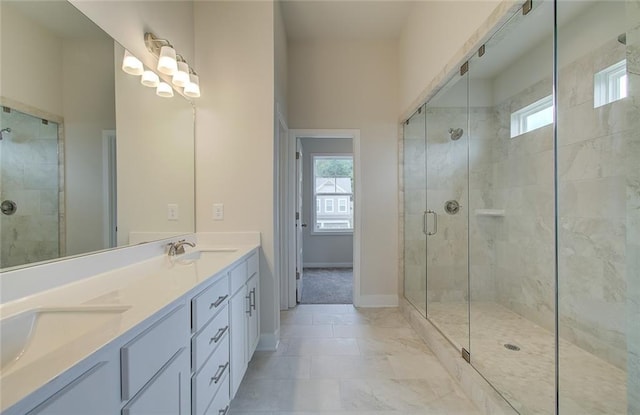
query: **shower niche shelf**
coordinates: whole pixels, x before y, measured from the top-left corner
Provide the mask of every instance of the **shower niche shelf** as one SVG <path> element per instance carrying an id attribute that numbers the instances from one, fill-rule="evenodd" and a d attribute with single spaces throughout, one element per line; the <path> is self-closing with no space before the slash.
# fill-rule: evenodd
<path id="1" fill-rule="evenodd" d="M 500 217 L 504 217 L 505 215 L 505 210 L 503 209 L 476 209 L 475 212 L 476 216 L 483 216 Z"/>

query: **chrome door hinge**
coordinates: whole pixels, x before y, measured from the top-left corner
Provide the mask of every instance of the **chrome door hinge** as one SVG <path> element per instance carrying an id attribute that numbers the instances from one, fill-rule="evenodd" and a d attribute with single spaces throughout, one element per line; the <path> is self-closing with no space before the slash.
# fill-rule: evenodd
<path id="1" fill-rule="evenodd" d="M 467 363 L 470 363 L 470 352 L 464 348 L 463 347 L 461 351 L 462 357 Z"/>
<path id="2" fill-rule="evenodd" d="M 460 68 L 460 76 L 466 75 L 465 74 L 468 72 L 469 68 L 469 64 L 467 60 Z"/>
<path id="3" fill-rule="evenodd" d="M 532 9 L 533 5 L 532 4 L 532 0 L 526 0 L 522 7 L 522 13 L 523 15 L 527 15 Z"/>
<path id="4" fill-rule="evenodd" d="M 295 215 L 295 219 L 298 220 L 300 219 L 300 215 L 299 212 L 296 212 Z"/>
<path id="5" fill-rule="evenodd" d="M 300 154 L 300 152 L 296 152 L 296 160 L 300 159 L 301 152 Z"/>
<path id="6" fill-rule="evenodd" d="M 485 53 L 486 52 L 486 48 L 484 44 L 481 46 L 480 47 L 478 51 L 478 57 L 482 57 Z"/>
<path id="7" fill-rule="evenodd" d="M 300 272 L 296 271 L 296 280 L 300 280 Z"/>

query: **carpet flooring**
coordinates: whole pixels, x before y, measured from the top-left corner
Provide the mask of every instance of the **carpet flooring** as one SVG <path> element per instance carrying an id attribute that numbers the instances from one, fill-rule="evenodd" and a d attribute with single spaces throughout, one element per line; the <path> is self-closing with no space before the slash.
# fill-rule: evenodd
<path id="1" fill-rule="evenodd" d="M 301 304 L 352 304 L 353 270 L 350 268 L 305 268 L 303 271 Z"/>

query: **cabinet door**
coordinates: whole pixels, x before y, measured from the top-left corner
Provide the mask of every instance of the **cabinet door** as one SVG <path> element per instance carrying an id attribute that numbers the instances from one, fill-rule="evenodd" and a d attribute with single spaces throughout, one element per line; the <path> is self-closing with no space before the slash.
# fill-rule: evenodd
<path id="1" fill-rule="evenodd" d="M 239 291 L 232 296 L 229 303 L 230 333 L 230 395 L 233 399 L 247 368 L 246 349 L 247 351 L 246 324 L 249 307 L 249 301 L 246 286 L 243 286 Z"/>
<path id="2" fill-rule="evenodd" d="M 81 414 L 110 415 L 117 413 L 120 401 L 119 396 L 119 361 L 114 358 L 113 360 L 100 362 L 44 402 L 28 413 L 28 415 L 58 415 Z"/>
<path id="3" fill-rule="evenodd" d="M 181 348 L 171 359 L 152 379 L 122 410 L 122 415 L 186 415 L 190 414 L 190 362 L 189 355 L 186 348 Z"/>
<path id="4" fill-rule="evenodd" d="M 248 317 L 247 324 L 247 361 L 250 361 L 257 346 L 259 339 L 260 330 L 259 319 L 259 309 L 260 311 L 259 302 L 259 274 L 256 273 L 251 277 L 247 283 L 248 294 L 250 297 L 251 313 L 246 316 Z"/>

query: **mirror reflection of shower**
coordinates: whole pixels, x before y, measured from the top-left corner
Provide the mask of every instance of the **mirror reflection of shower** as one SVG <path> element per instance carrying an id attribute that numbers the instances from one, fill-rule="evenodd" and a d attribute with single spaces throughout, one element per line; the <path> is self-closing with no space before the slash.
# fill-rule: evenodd
<path id="1" fill-rule="evenodd" d="M 452 141 L 456 141 L 461 138 L 464 132 L 465 131 L 461 128 L 459 128 L 453 129 L 455 128 L 450 128 L 449 131 L 450 137 Z"/>
<path id="2" fill-rule="evenodd" d="M 0 131 L 0 141 L 4 140 L 5 138 L 9 139 L 11 134 L 12 130 L 11 128 L 5 128 L 1 130 Z"/>

